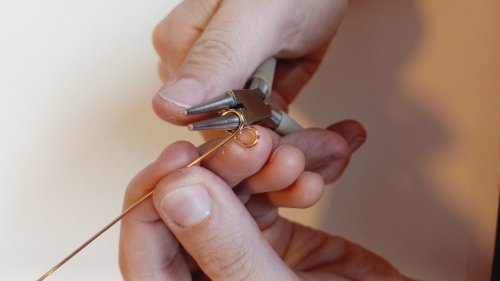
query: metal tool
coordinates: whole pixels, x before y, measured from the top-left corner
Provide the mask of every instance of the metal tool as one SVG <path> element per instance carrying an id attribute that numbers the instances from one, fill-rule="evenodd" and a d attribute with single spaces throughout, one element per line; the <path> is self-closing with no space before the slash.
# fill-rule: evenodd
<path id="1" fill-rule="evenodd" d="M 247 84 L 249 85 L 248 89 L 234 90 L 229 90 L 223 94 L 205 102 L 187 109 L 184 113 L 189 116 L 191 115 L 215 112 L 231 109 L 240 111 L 244 116 L 247 123 L 252 124 L 259 123 L 274 130 L 282 135 L 286 135 L 302 129 L 302 127 L 296 122 L 285 112 L 274 109 L 264 101 L 272 93 L 272 85 L 276 64 L 276 58 L 270 58 L 260 65 L 253 74 Z M 187 127 L 192 130 L 231 130 L 236 128 L 240 125 L 237 117 L 233 115 L 225 115 L 192 123 Z"/>

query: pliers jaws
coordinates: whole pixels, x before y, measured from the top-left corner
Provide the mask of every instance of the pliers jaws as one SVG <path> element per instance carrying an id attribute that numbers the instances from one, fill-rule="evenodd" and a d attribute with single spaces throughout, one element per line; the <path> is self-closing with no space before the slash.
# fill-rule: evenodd
<path id="1" fill-rule="evenodd" d="M 239 127 L 242 119 L 245 125 L 250 125 L 258 123 L 270 128 L 282 135 L 290 134 L 303 128 L 283 111 L 279 111 L 274 109 L 265 102 L 266 98 L 271 94 L 272 85 L 276 63 L 276 58 L 270 58 L 261 64 L 253 74 L 248 83 L 250 89 L 230 90 L 221 95 L 203 103 L 187 109 L 184 113 L 189 116 L 199 114 L 218 112 L 220 116 L 205 120 L 193 123 L 188 126 L 190 130 L 232 130 Z M 222 114 L 222 112 L 230 109 L 239 111 L 244 118 L 241 118 L 235 114 Z"/>
<path id="2" fill-rule="evenodd" d="M 185 112 L 187 116 L 191 115 L 214 112 L 221 112 L 230 109 L 238 110 L 242 114 L 245 125 L 253 124 L 270 119 L 272 116 L 272 108 L 264 102 L 264 94 L 258 89 L 242 89 L 240 90 L 229 90 L 222 95 L 199 105 L 189 108 Z M 240 118 L 233 114 L 227 114 L 190 124 L 189 127 L 192 130 L 229 130 L 236 129 L 240 124 Z"/>

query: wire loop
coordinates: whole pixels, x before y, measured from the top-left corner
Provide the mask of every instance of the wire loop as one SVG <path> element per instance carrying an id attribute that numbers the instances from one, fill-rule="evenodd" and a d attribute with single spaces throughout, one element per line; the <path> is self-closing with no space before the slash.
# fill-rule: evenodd
<path id="1" fill-rule="evenodd" d="M 228 135 L 233 135 L 236 130 L 237 134 L 234 139 L 239 145 L 246 148 L 254 146 L 258 143 L 260 139 L 260 135 L 257 129 L 252 126 L 248 125 L 246 125 L 246 121 L 244 116 L 240 111 L 233 109 L 228 109 L 230 110 L 226 110 L 220 115 L 224 116 L 231 113 L 236 115 L 239 119 L 239 124 L 240 124 L 238 128 L 233 130 L 228 130 L 226 131 Z M 252 142 L 248 143 L 243 141 L 239 138 L 243 133 L 244 130 L 249 131 L 253 134 L 254 138 L 253 138 Z"/>

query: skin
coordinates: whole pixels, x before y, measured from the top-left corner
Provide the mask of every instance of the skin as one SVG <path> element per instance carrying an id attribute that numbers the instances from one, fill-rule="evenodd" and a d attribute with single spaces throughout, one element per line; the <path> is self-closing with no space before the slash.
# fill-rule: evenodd
<path id="1" fill-rule="evenodd" d="M 382 258 L 367 250 L 340 237 L 330 235 L 292 222 L 280 216 L 276 206 L 309 207 L 320 199 L 324 186 L 320 174 L 304 170 L 305 158 L 301 151 L 295 147 L 276 143 L 270 131 L 258 126 L 261 138 L 256 147 L 244 148 L 233 142 L 197 167 L 181 168 L 200 154 L 204 147 L 197 148 L 186 142 L 177 142 L 167 147 L 156 161 L 147 167 L 132 180 L 126 192 L 124 208 L 128 206 L 151 189 L 156 189 L 153 198 L 140 205 L 122 221 L 120 247 L 120 266 L 125 280 L 322 280 L 408 280 Z M 192 185 L 202 185 L 211 198 L 211 210 L 209 215 L 199 223 L 186 227 L 172 219 L 172 213 L 162 207 L 161 202 L 173 191 Z M 252 194 L 247 200 L 241 200 L 241 194 Z M 284 166 L 288 168 L 288 173 L 279 173 Z M 269 171 L 279 171 L 270 175 Z"/>
<path id="2" fill-rule="evenodd" d="M 285 110 L 318 68 L 324 54 L 334 35 L 346 6 L 347 1 L 290 1 L 286 0 L 274 1 L 247 1 L 243 0 L 223 1 L 209 1 L 185 0 L 180 3 L 167 17 L 158 24 L 153 33 L 153 43 L 160 58 L 159 73 L 164 85 L 153 99 L 153 107 L 160 118 L 174 124 L 183 125 L 196 121 L 199 117 L 185 116 L 183 112 L 185 108 L 216 96 L 231 88 L 241 88 L 246 80 L 258 65 L 268 57 L 273 56 L 280 58 L 276 70 L 272 93 L 268 101 L 276 108 Z M 274 142 L 297 147 L 305 156 L 305 169 L 320 174 L 327 184 L 338 178 L 348 163 L 352 153 L 362 145 L 366 138 L 366 132 L 362 125 L 353 120 L 346 120 L 331 125 L 324 129 L 309 129 L 281 138 L 274 134 Z"/>
<path id="3" fill-rule="evenodd" d="M 258 146 L 244 148 L 232 143 L 197 167 L 182 168 L 210 146 L 210 142 L 197 148 L 186 142 L 177 142 L 167 147 L 159 157 L 132 180 L 125 195 L 124 208 L 152 189 L 156 189 L 153 198 L 140 205 L 122 221 L 120 240 L 120 266 L 124 280 L 407 280 L 385 260 L 367 250 L 344 239 L 302 226 L 280 217 L 277 211 L 278 207 L 306 208 L 316 203 L 323 193 L 324 185 L 337 179 L 348 164 L 351 154 L 359 148 L 366 138 L 366 131 L 357 121 L 347 120 L 330 125 L 326 129 L 311 128 L 283 137 L 258 126 L 261 136 Z M 159 66 L 160 77 L 165 83 L 153 100 L 153 107 L 159 117 L 173 124 L 184 125 L 194 121 L 198 117 L 186 117 L 182 113 L 185 108 L 220 94 L 228 89 L 241 88 L 254 69 L 268 57 L 275 56 L 279 59 L 272 93 L 269 101 L 275 108 L 286 109 L 317 69 L 338 27 L 347 2 L 343 0 L 322 1 L 282 0 L 269 1 L 265 0 L 184 0 L 156 28 L 153 35 L 153 43 L 161 59 Z M 178 190 L 190 190 L 195 198 L 209 199 L 210 211 L 204 219 L 188 225 L 179 222 L 179 212 L 161 204 Z M 182 209 L 193 205 L 178 205 Z M 191 214 L 184 210 L 181 214 Z"/>

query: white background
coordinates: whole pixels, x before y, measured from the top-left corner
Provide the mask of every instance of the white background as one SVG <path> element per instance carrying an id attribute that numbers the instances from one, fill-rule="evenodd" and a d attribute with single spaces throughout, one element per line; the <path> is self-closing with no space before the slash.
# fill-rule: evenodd
<path id="1" fill-rule="evenodd" d="M 320 71 L 291 110 L 307 126 L 324 126 L 344 118 L 358 119 L 366 125 L 369 135 L 367 144 L 356 154 L 343 178 L 328 191 L 319 205 L 308 210 L 284 211 L 286 215 L 351 239 L 381 254 L 408 275 L 433 280 L 488 280 L 492 258 L 499 187 L 500 156 L 499 143 L 500 69 L 498 28 L 500 7 L 498 1 L 482 1 L 473 5 L 468 1 L 413 1 L 388 0 L 353 2 L 342 27 Z M 178 1 L 41 1 L 0 1 L 0 265 L 2 280 L 34 280 L 120 212 L 123 190 L 135 173 L 155 158 L 164 146 L 180 138 L 201 143 L 198 135 L 164 123 L 155 116 L 150 107 L 150 100 L 161 84 L 156 75 L 157 57 L 150 42 L 152 29 Z M 113 228 L 54 275 L 50 280 L 120 280 L 117 259 L 118 228 Z"/>

